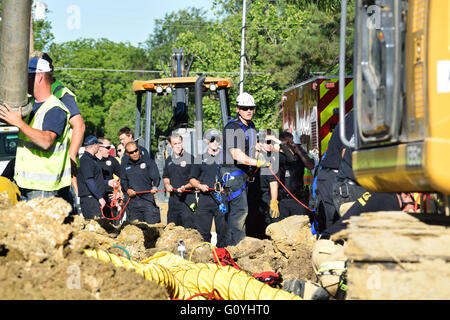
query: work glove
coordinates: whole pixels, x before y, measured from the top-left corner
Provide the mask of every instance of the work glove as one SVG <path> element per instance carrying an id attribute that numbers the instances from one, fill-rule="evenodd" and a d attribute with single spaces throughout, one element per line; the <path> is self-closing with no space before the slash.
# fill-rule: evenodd
<path id="1" fill-rule="evenodd" d="M 277 200 L 270 200 L 270 207 L 269 214 L 272 219 L 275 219 L 279 217 L 280 215 L 279 211 L 278 202 Z"/>
<path id="2" fill-rule="evenodd" d="M 269 161 L 265 158 L 263 154 L 259 153 L 257 157 L 257 165 L 255 165 L 259 168 L 264 167 L 270 167 L 271 165 L 270 161 Z"/>

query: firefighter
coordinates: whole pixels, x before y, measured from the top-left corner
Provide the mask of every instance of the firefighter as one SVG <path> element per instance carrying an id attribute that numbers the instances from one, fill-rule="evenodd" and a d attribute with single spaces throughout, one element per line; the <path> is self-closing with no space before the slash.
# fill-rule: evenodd
<path id="1" fill-rule="evenodd" d="M 230 245 L 235 245 L 245 238 L 245 223 L 248 213 L 247 190 L 247 179 L 253 175 L 255 167 L 270 167 L 270 163 L 261 153 L 256 160 L 255 153 L 260 146 L 256 143 L 257 134 L 252 120 L 255 113 L 256 105 L 252 96 L 245 92 L 236 97 L 236 110 L 237 116 L 226 124 L 223 133 L 223 151 L 222 158 L 219 170 L 219 177 L 224 186 L 227 193 L 227 198 L 229 206 L 228 220 Z"/>
<path id="2" fill-rule="evenodd" d="M 189 182 L 189 178 L 191 170 L 191 165 L 194 163 L 192 155 L 191 155 L 183 149 L 183 139 L 181 135 L 176 134 L 172 134 L 169 138 L 170 147 L 172 148 L 172 154 L 166 159 L 163 174 L 163 180 L 165 188 L 170 194 L 168 206 L 167 223 L 175 223 L 175 225 L 180 225 L 186 228 L 195 228 L 193 212 L 191 205 L 195 203 L 194 194 L 185 190 L 192 187 Z"/>
<path id="3" fill-rule="evenodd" d="M 211 242 L 211 229 L 213 218 L 217 237 L 217 247 L 224 248 L 227 244 L 227 223 L 225 218 L 225 214 L 219 208 L 220 203 L 216 197 L 214 189 L 216 182 L 217 167 L 220 150 L 219 146 L 220 132 L 212 133 L 205 139 L 208 146 L 207 152 L 202 155 L 202 164 L 192 164 L 190 176 L 190 184 L 199 190 L 198 199 L 198 206 L 194 215 L 196 228 L 203 237 L 204 241 Z"/>
<path id="4" fill-rule="evenodd" d="M 330 226 L 340 218 L 340 215 L 336 209 L 333 198 L 333 185 L 338 172 L 343 154 L 344 146 L 340 138 L 340 127 L 338 123 L 333 132 L 329 142 L 327 150 L 320 162 L 319 165 L 313 186 L 313 205 L 315 209 L 315 219 L 317 223 L 315 226 L 317 232 L 320 233 Z M 353 121 L 348 121 L 349 117 L 346 115 L 346 130 L 345 134 L 349 140 L 353 132 Z"/>
<path id="5" fill-rule="evenodd" d="M 125 146 L 126 153 L 129 157 L 124 165 L 125 170 L 121 172 L 121 184 L 123 192 L 126 192 L 130 198 L 127 208 L 127 221 L 137 220 L 151 224 L 155 224 L 161 222 L 160 215 L 160 208 L 156 205 L 154 195 L 156 192 L 160 179 L 159 171 L 154 160 L 145 158 L 142 155 L 135 141 L 130 141 Z"/>
<path id="6" fill-rule="evenodd" d="M 100 143 L 95 136 L 89 136 L 85 138 L 83 146 L 85 147 L 85 151 L 80 159 L 80 169 L 78 172 L 77 178 L 79 189 L 80 205 L 82 214 L 85 219 L 92 219 L 96 217 L 101 217 L 101 211 L 105 207 L 106 203 L 104 196 L 106 188 L 106 185 L 101 168 L 98 165 L 95 155 L 98 151 Z"/>
<path id="7" fill-rule="evenodd" d="M 290 193 L 285 189 L 281 187 L 279 194 L 279 206 L 280 212 L 283 218 L 293 215 L 309 215 L 309 211 L 296 200 L 297 199 L 303 199 L 303 179 L 305 167 L 311 171 L 314 167 L 314 160 L 309 158 L 309 157 L 302 147 L 294 143 L 294 138 L 292 134 L 288 132 L 282 132 L 280 135 L 281 145 L 282 147 L 280 151 L 280 168 L 283 174 L 284 184 Z M 296 198 L 294 199 L 292 195 Z"/>
<path id="8" fill-rule="evenodd" d="M 111 144 L 109 140 L 103 137 L 97 138 L 100 143 L 98 152 L 96 153 L 97 163 L 101 169 L 104 178 L 107 183 L 106 190 L 106 194 L 105 198 L 107 202 L 108 206 L 104 210 L 104 215 L 108 217 L 113 218 L 112 213 L 109 207 L 111 206 L 111 200 L 115 197 L 121 198 L 119 185 L 120 187 L 119 181 L 114 179 L 114 175 L 120 177 L 121 172 L 121 167 L 117 159 L 110 154 Z M 114 189 L 116 189 L 117 194 L 114 194 Z"/>
<path id="9" fill-rule="evenodd" d="M 280 189 L 281 188 L 276 177 L 270 172 L 265 172 L 264 170 L 260 170 L 260 182 L 261 196 L 259 200 L 260 204 L 261 212 L 265 218 L 266 225 L 277 222 L 283 219 L 280 215 L 279 201 Z M 283 165 L 280 159 L 280 154 L 274 144 L 278 141 L 277 145 L 280 145 L 280 141 L 270 134 L 270 130 L 269 134 L 261 137 L 262 146 L 261 150 L 266 153 L 268 159 L 270 159 L 271 163 L 277 163 L 280 165 L 277 171 L 274 167 L 274 172 L 280 181 L 282 180 L 281 173 L 282 171 L 280 167 Z"/>
<path id="10" fill-rule="evenodd" d="M 335 207 L 336 211 L 341 215 L 341 208 L 342 204 L 356 201 L 359 197 L 367 191 L 366 189 L 359 185 L 354 175 L 352 167 L 352 148 L 344 148 L 342 152 L 343 153 L 338 172 L 335 178 L 333 185 L 333 200 Z M 353 123 L 353 110 L 346 115 L 346 123 Z M 352 134 L 350 141 L 354 141 L 354 134 Z"/>
<path id="11" fill-rule="evenodd" d="M 320 285 L 335 299 L 344 299 L 346 292 L 346 283 L 347 257 L 345 254 L 346 243 L 344 240 L 334 241 L 330 240 L 330 237 L 338 232 L 347 228 L 347 224 L 351 217 L 358 216 L 365 212 L 390 211 L 409 211 L 414 209 L 415 205 L 415 201 L 413 195 L 409 193 L 381 193 L 365 192 L 339 220 L 322 232 L 321 237 L 314 245 L 312 252 L 312 264 Z"/>

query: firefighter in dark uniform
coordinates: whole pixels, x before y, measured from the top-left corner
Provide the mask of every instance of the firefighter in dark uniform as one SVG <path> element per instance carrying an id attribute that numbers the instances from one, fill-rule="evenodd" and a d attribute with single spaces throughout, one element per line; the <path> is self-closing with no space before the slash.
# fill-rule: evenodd
<path id="1" fill-rule="evenodd" d="M 99 148 L 99 142 L 95 136 L 89 136 L 84 139 L 85 152 L 80 159 L 80 169 L 78 172 L 77 177 L 81 211 L 85 219 L 92 219 L 96 217 L 101 217 L 101 210 L 105 207 L 106 203 L 104 196 L 106 188 L 106 184 L 100 167 L 98 166 L 96 157 L 95 156 Z"/>
<path id="2" fill-rule="evenodd" d="M 290 132 L 282 132 L 280 135 L 281 144 L 280 161 L 280 170 L 282 174 L 282 182 L 290 192 L 297 199 L 295 199 L 280 185 L 279 198 L 279 203 L 280 217 L 285 218 L 292 215 L 309 215 L 309 211 L 296 200 L 303 201 L 303 180 L 305 167 L 311 171 L 314 167 L 314 160 L 309 158 L 309 157 L 302 147 L 294 143 L 293 136 Z"/>
<path id="3" fill-rule="evenodd" d="M 235 245 L 241 241 L 246 236 L 245 227 L 246 218 L 248 214 L 247 190 L 247 179 L 252 176 L 256 167 L 265 167 L 270 166 L 270 163 L 260 152 L 258 160 L 254 158 L 257 147 L 257 134 L 252 120 L 255 113 L 256 106 L 253 97 L 249 94 L 244 92 L 237 97 L 236 106 L 237 117 L 229 122 L 224 128 L 223 135 L 223 151 L 222 158 L 219 170 L 219 177 L 225 188 L 229 208 L 228 217 L 229 237 L 230 245 Z"/>
<path id="4" fill-rule="evenodd" d="M 220 151 L 219 146 L 219 141 L 220 135 L 217 133 L 213 133 L 205 139 L 208 145 L 208 149 L 206 153 L 202 155 L 202 164 L 193 164 L 191 168 L 190 184 L 201 192 L 198 195 L 198 207 L 194 214 L 196 228 L 203 237 L 204 241 L 211 242 L 211 232 L 212 222 L 214 218 L 215 229 L 217 234 L 217 242 L 216 246 L 222 248 L 228 245 L 227 240 L 227 224 L 224 213 L 219 208 L 220 203 L 216 197 L 214 191 L 216 180 L 218 160 Z"/>
<path id="5" fill-rule="evenodd" d="M 108 206 L 104 208 L 103 212 L 106 217 L 110 218 L 114 217 L 109 207 L 111 206 L 111 201 L 113 196 L 120 196 L 118 195 L 114 195 L 114 187 L 118 188 L 119 181 L 116 181 L 113 176 L 114 175 L 120 178 L 120 173 L 121 169 L 120 165 L 117 159 L 110 155 L 111 144 L 109 140 L 105 138 L 101 137 L 97 139 L 100 143 L 99 150 L 96 154 L 97 159 L 97 163 L 101 169 L 105 180 L 107 182 L 105 199 L 107 202 Z"/>
<path id="6" fill-rule="evenodd" d="M 343 155 L 333 186 L 333 199 L 336 211 L 341 215 L 340 208 L 342 204 L 355 201 L 364 194 L 367 190 L 361 186 L 357 182 L 353 172 L 352 165 L 352 155 L 353 149 L 346 147 L 343 151 Z M 347 114 L 346 119 L 346 125 L 350 125 L 349 122 L 353 123 L 353 110 Z M 350 141 L 354 140 L 354 135 L 352 135 Z"/>
<path id="7" fill-rule="evenodd" d="M 271 163 L 278 164 L 278 168 L 274 165 L 273 171 L 276 175 L 277 179 L 269 170 L 267 173 L 265 168 L 259 171 L 261 196 L 259 202 L 260 213 L 265 217 L 265 226 L 263 230 L 265 233 L 265 227 L 270 224 L 281 220 L 279 204 L 279 194 L 281 186 L 279 185 L 277 178 L 279 178 L 281 182 L 281 168 L 283 164 L 281 162 L 281 155 L 279 151 L 280 141 L 270 134 L 265 136 L 261 136 L 262 140 L 262 152 L 266 154 L 268 159 L 270 159 Z"/>
<path id="8" fill-rule="evenodd" d="M 317 224 L 318 232 L 320 233 L 329 227 L 341 217 L 335 207 L 333 199 L 333 185 L 338 172 L 343 154 L 344 146 L 340 138 L 340 125 L 338 123 L 333 132 L 329 142 L 328 147 L 326 152 L 320 161 L 315 183 L 316 185 L 313 189 L 313 201 L 316 212 L 315 217 Z M 353 135 L 353 121 L 346 121 L 346 131 L 345 133 L 348 140 Z"/>
<path id="9" fill-rule="evenodd" d="M 193 211 L 190 206 L 194 205 L 195 199 L 193 194 L 194 193 L 183 191 L 192 187 L 189 182 L 189 178 L 191 170 L 191 166 L 194 162 L 192 155 L 191 155 L 183 149 L 183 139 L 180 135 L 174 134 L 168 138 L 173 152 L 166 160 L 163 172 L 163 180 L 165 188 L 170 194 L 168 206 L 167 223 L 174 223 L 185 228 L 195 228 L 195 225 Z"/>
<path id="10" fill-rule="evenodd" d="M 151 159 L 145 158 L 141 155 L 140 150 L 135 142 L 128 142 L 125 147 L 126 152 L 129 157 L 124 165 L 121 175 L 121 184 L 123 192 L 126 192 L 130 198 L 127 208 L 127 221 L 137 220 L 151 224 L 155 224 L 161 222 L 160 215 L 160 210 L 155 201 L 154 195 L 160 180 L 159 172 L 155 162 Z"/>

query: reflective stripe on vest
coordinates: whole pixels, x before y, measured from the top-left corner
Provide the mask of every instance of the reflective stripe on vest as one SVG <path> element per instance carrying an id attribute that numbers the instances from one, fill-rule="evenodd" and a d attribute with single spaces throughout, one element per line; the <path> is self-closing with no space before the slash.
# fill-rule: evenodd
<path id="1" fill-rule="evenodd" d="M 52 93 L 56 98 L 60 99 L 66 94 L 68 94 L 74 97 L 76 101 L 76 97 L 74 93 L 57 80 L 55 80 L 52 85 L 51 88 Z"/>
<path id="2" fill-rule="evenodd" d="M 34 129 L 42 130 L 43 121 L 45 116 L 48 111 L 55 107 L 59 107 L 66 112 L 66 125 L 63 134 L 58 138 L 55 141 L 49 149 L 45 150 L 37 146 L 27 137 L 21 132 L 19 132 L 19 137 L 16 158 L 15 173 L 14 177 L 19 187 L 33 190 L 54 191 L 70 185 L 71 181 L 71 165 L 69 153 L 69 111 L 59 99 L 52 95 L 39 108 L 33 118 L 29 122 L 29 115 L 25 120 Z"/>

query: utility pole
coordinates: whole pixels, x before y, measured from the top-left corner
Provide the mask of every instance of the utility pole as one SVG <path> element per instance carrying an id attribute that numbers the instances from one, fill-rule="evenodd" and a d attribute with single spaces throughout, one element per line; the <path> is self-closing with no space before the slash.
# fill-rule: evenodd
<path id="1" fill-rule="evenodd" d="M 34 36 L 33 21 L 36 20 L 44 20 L 46 17 L 46 10 L 47 6 L 44 2 L 40 1 L 33 1 L 32 6 L 32 11 L 30 19 L 30 45 L 29 49 L 30 55 L 34 52 Z M 33 17 L 34 14 L 34 19 Z"/>
<path id="2" fill-rule="evenodd" d="M 243 10 L 242 19 L 241 40 L 241 46 L 240 67 L 240 71 L 239 92 L 243 94 L 244 88 L 244 72 L 245 52 L 245 38 L 246 18 L 246 0 L 243 0 Z"/>

